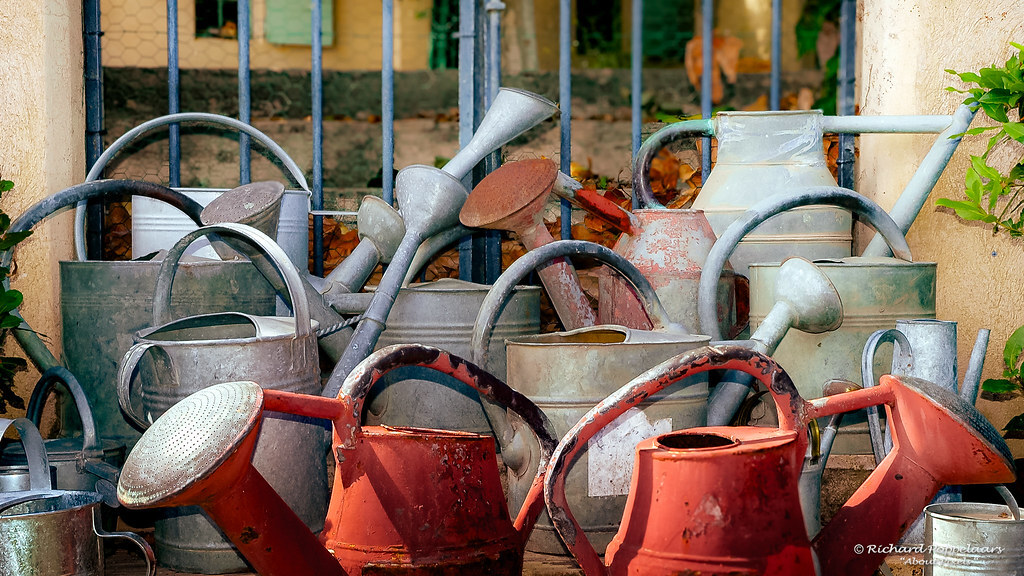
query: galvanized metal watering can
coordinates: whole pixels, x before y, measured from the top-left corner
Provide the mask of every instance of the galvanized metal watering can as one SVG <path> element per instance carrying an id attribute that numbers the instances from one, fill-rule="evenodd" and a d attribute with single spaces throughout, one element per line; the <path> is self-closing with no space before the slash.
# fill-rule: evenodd
<path id="1" fill-rule="evenodd" d="M 714 119 L 679 122 L 663 128 L 646 140 L 634 161 L 633 188 L 641 208 L 663 208 L 654 198 L 649 179 L 651 161 L 663 146 L 681 138 L 705 135 L 717 137 L 719 145 L 717 164 L 706 179 L 692 208 L 704 211 L 716 235 L 722 236 L 729 225 L 752 207 L 773 197 L 787 197 L 801 188 L 837 185 L 826 167 L 822 143 L 822 133 L 939 133 L 931 149 L 902 193 L 891 214 L 905 234 L 961 139 L 950 137 L 965 132 L 975 113 L 965 105 L 949 116 L 824 116 L 818 111 L 750 112 L 721 112 Z M 749 264 L 756 262 L 777 262 L 789 256 L 800 256 L 810 259 L 843 258 L 851 255 L 851 221 L 848 214 L 834 208 L 808 205 L 765 221 L 744 240 L 730 260 L 736 274 L 746 275 Z M 866 254 L 877 255 L 885 246 L 877 239 Z"/>
<path id="2" fill-rule="evenodd" d="M 104 572 L 103 540 L 113 538 L 129 540 L 141 549 L 149 576 L 155 576 L 156 565 L 152 549 L 144 539 L 130 532 L 105 532 L 101 526 L 100 505 L 104 498 L 99 493 L 88 491 L 52 490 L 47 454 L 37 428 L 28 419 L 21 418 L 14 420 L 0 419 L 0 438 L 12 424 L 19 434 L 28 469 L 29 485 L 21 490 L 0 492 L 0 576 L 34 576 L 54 574 L 71 574 L 87 576 L 102 576 Z"/>
<path id="3" fill-rule="evenodd" d="M 1012 456 L 998 432 L 970 406 L 929 381 L 885 376 L 879 386 L 809 401 L 802 399 L 791 379 L 770 357 L 736 346 L 712 346 L 681 354 L 646 372 L 597 405 L 560 441 L 550 460 L 544 490 L 549 514 L 586 574 L 695 574 L 870 575 L 884 559 L 886 546 L 893 543 L 943 484 L 1005 482 L 1015 477 Z M 637 448 L 630 494 L 622 525 L 602 562 L 568 507 L 565 496 L 565 468 L 598 431 L 635 404 L 688 376 L 714 369 L 740 370 L 754 377 L 770 391 L 778 408 L 779 428 L 735 427 L 706 427 L 664 434 L 641 442 Z M 811 420 L 883 403 L 893 425 L 896 447 L 818 535 L 809 539 L 801 515 L 791 513 L 799 506 L 798 479 L 808 443 L 806 427 Z"/>
<path id="4" fill-rule="evenodd" d="M 304 394 L 318 394 L 321 386 L 316 337 L 316 321 L 311 321 L 299 274 L 278 245 L 259 231 L 239 223 L 207 226 L 185 235 L 168 253 L 162 264 L 154 298 L 154 326 L 136 333 L 137 344 L 126 353 L 118 372 L 118 395 L 123 412 L 140 428 L 146 427 L 176 403 L 197 390 L 225 381 L 254 380 L 264 387 Z M 193 316 L 172 321 L 167 307 L 178 262 L 189 243 L 209 233 L 233 238 L 232 246 L 244 240 L 257 248 L 275 265 L 288 288 L 295 317 L 270 317 L 228 313 Z M 327 493 L 324 428 L 316 422 L 289 416 L 276 415 L 266 418 L 265 434 L 256 451 L 255 464 L 311 529 L 320 530 L 326 509 Z M 178 570 L 223 573 L 245 569 L 245 563 L 200 512 L 180 512 L 156 522 L 156 534 L 160 563 Z M 136 410 L 131 389 L 134 374 L 145 356 L 152 361 L 142 367 L 142 413 Z"/>
<path id="5" fill-rule="evenodd" d="M 541 475 L 534 480 L 531 496 L 512 523 L 505 505 L 492 440 L 488 436 L 428 429 L 359 426 L 365 396 L 383 374 L 400 366 L 423 366 L 451 375 L 520 415 L 539 439 L 545 461 L 554 444 L 545 415 L 527 399 L 475 365 L 435 348 L 404 344 L 376 351 L 348 376 L 337 400 L 261 389 L 253 383 L 227 383 L 206 388 L 172 407 L 146 434 L 126 461 L 117 493 L 126 507 L 143 507 L 191 503 L 202 505 L 261 575 L 402 573 L 407 574 L 520 574 L 522 567 L 522 547 L 540 508 Z M 333 446 L 338 463 L 330 512 L 319 539 L 307 530 L 249 462 L 264 409 L 330 420 L 335 424 Z"/>
<path id="6" fill-rule="evenodd" d="M 935 263 L 914 263 L 902 232 L 896 222 L 875 203 L 852 191 L 840 188 L 812 188 L 792 191 L 789 195 L 771 198 L 754 207 L 727 229 L 712 249 L 702 275 L 698 304 L 702 329 L 716 338 L 718 320 L 714 298 L 718 273 L 742 238 L 770 217 L 799 206 L 828 204 L 852 211 L 864 222 L 874 227 L 892 248 L 897 258 L 848 258 L 837 261 L 819 261 L 815 264 L 827 277 L 843 302 L 842 328 L 818 333 L 795 333 L 779 343 L 772 356 L 787 366 L 806 396 L 815 396 L 814 384 L 833 378 L 855 381 L 859 379 L 860 351 L 872 330 L 890 326 L 896 317 L 934 317 Z M 762 323 L 766 323 L 776 300 L 776 280 L 781 271 L 780 263 L 751 264 L 751 326 L 756 329 Z M 836 442 L 840 453 L 866 452 L 868 448 L 867 432 L 862 415 L 856 426 L 845 426 Z M 721 393 L 734 388 L 739 399 L 746 395 L 742 388 L 728 384 Z"/>
<path id="7" fill-rule="evenodd" d="M 526 91 L 502 88 L 495 98 L 470 142 L 441 169 L 420 165 L 407 166 L 396 177 L 396 195 L 405 225 L 405 234 L 365 313 L 361 316 L 348 346 L 336 365 L 323 391 L 323 396 L 332 397 L 336 395 L 346 377 L 372 350 L 384 328 L 393 303 L 420 244 L 429 237 L 457 225 L 459 212 L 469 193 L 460 180 L 487 154 L 551 116 L 558 108 L 546 98 Z"/>
<path id="8" fill-rule="evenodd" d="M 961 386 L 957 381 L 957 322 L 926 319 L 911 320 L 897 320 L 895 329 L 879 330 L 871 334 L 865 344 L 862 358 L 861 371 L 863 386 L 867 388 L 875 385 L 875 356 L 882 342 L 892 342 L 894 346 L 890 373 L 897 376 L 908 376 L 926 379 L 957 395 L 968 405 L 974 405 L 979 389 L 989 334 L 988 330 L 980 330 Z M 892 439 L 887 428 L 884 435 L 877 408 L 867 408 L 867 420 L 872 449 L 876 463 L 880 463 L 892 448 Z M 925 517 L 922 513 L 910 527 L 901 542 L 908 545 L 922 545 L 926 538 Z M 940 491 L 932 503 L 961 502 L 960 486 L 948 486 Z"/>
<path id="9" fill-rule="evenodd" d="M 132 333 L 149 325 L 152 318 L 152 295 L 160 263 L 155 261 L 109 262 L 99 261 L 65 261 L 59 263 L 60 271 L 63 362 L 59 361 L 25 322 L 13 334 L 40 373 L 63 364 L 79 379 L 94 417 L 99 438 L 132 444 L 140 433 L 122 417 L 117 403 L 115 386 L 117 363 L 132 344 Z M 250 266 L 242 262 L 210 262 L 184 262 L 172 308 L 175 314 L 185 315 L 237 310 L 260 314 L 272 312 L 274 304 L 273 291 Z M 12 223 L 10 233 L 30 230 L 47 218 L 84 200 L 129 194 L 158 199 L 184 212 L 196 223 L 200 222 L 201 206 L 180 192 L 152 183 L 128 180 L 100 180 L 69 187 L 36 203 Z M 8 250 L 0 260 L 3 266 L 9 266 L 14 252 Z M 73 421 L 75 417 L 73 410 L 63 412 L 64 421 Z"/>

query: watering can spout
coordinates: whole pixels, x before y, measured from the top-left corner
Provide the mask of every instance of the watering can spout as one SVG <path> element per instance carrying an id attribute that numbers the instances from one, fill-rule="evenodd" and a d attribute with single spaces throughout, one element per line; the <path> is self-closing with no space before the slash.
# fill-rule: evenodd
<path id="1" fill-rule="evenodd" d="M 985 357 L 987 350 L 990 334 L 990 330 L 986 329 L 981 329 L 978 334 L 963 381 L 960 388 L 959 396 L 962 400 L 970 405 L 974 405 L 978 396 Z"/>

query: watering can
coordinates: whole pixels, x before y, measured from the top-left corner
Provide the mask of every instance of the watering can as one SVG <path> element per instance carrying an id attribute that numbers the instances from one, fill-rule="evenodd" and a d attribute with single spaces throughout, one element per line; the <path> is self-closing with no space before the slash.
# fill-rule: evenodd
<path id="1" fill-rule="evenodd" d="M 99 438 L 132 445 L 140 433 L 123 418 L 117 405 L 115 388 L 117 363 L 131 344 L 131 333 L 149 325 L 152 318 L 152 293 L 160 263 L 156 261 L 107 262 L 103 261 L 64 261 L 59 263 L 61 292 L 62 346 L 66 367 L 79 379 L 94 417 Z M 273 291 L 250 266 L 243 262 L 202 261 L 181 264 L 182 276 L 172 307 L 174 313 L 184 315 L 239 310 L 260 314 L 272 312 L 274 304 Z M 81 201 L 132 194 L 161 200 L 186 213 L 196 223 L 200 222 L 202 206 L 177 191 L 152 183 L 128 180 L 98 180 L 69 187 L 34 204 L 13 222 L 8 232 L 29 231 L 46 218 Z M 12 332 L 35 366 L 42 372 L 61 364 L 26 322 Z M 1 265 L 9 268 L 14 251 L 7 251 L 0 260 Z M 74 411 L 64 411 L 62 421 L 74 421 Z"/>
<path id="2" fill-rule="evenodd" d="M 561 434 L 602 396 L 665 358 L 708 342 L 707 336 L 689 334 L 684 327 L 672 322 L 653 289 L 640 272 L 612 250 L 590 242 L 565 240 L 542 245 L 517 260 L 499 277 L 485 299 L 474 327 L 473 360 L 478 364 L 489 360 L 494 323 L 515 285 L 534 268 L 554 258 L 582 255 L 598 259 L 626 278 L 642 298 L 658 331 L 633 330 L 620 326 L 594 326 L 561 333 L 507 339 L 508 383 L 534 400 L 552 420 L 555 432 Z M 625 501 L 624 478 L 620 477 L 622 464 L 627 468 L 634 435 L 650 431 L 695 426 L 705 422 L 706 379 L 688 389 L 672 395 L 659 405 L 634 411 L 600 447 L 594 447 L 587 461 L 582 462 L 571 478 L 576 499 L 586 508 L 588 526 L 599 526 L 600 535 L 611 536 Z M 504 409 L 484 402 L 484 409 L 494 428 L 507 469 L 509 504 L 516 507 L 526 500 L 532 478 L 538 473 L 540 447 L 519 431 L 523 424 Z M 546 518 L 540 519 L 528 550 L 552 554 L 566 553 Z M 626 461 L 621 463 L 624 446 Z"/>
<path id="3" fill-rule="evenodd" d="M 982 575 L 1018 575 L 1024 573 L 1024 552 L 1019 545 L 1024 536 L 1024 526 L 1016 500 L 1005 486 L 999 485 L 994 487 L 1007 504 L 997 504 L 970 502 L 932 503 L 924 509 L 925 525 L 925 576 L 956 576 L 966 573 Z"/>
<path id="4" fill-rule="evenodd" d="M 928 319 L 897 320 L 895 329 L 879 330 L 871 334 L 866 341 L 862 357 L 861 375 L 864 388 L 874 386 L 875 357 L 880 344 L 891 341 L 894 346 L 890 373 L 897 376 L 908 376 L 926 379 L 957 395 L 966 403 L 973 406 L 979 391 L 984 360 L 989 338 L 989 330 L 981 329 L 976 339 L 962 385 L 957 387 L 957 322 Z M 871 444 L 876 463 L 880 463 L 892 448 L 892 439 L 887 430 L 883 433 L 877 408 L 867 408 L 867 421 Z M 925 517 L 922 513 L 909 528 L 901 543 L 908 545 L 921 545 L 926 538 Z M 959 486 L 950 486 L 942 489 L 932 503 L 961 502 L 961 491 Z"/>
<path id="5" fill-rule="evenodd" d="M 226 383 L 203 389 L 171 408 L 144 436 L 126 462 L 118 489 L 119 499 L 129 508 L 199 503 L 243 552 L 257 572 L 264 575 L 363 574 L 388 573 L 417 574 L 520 574 L 522 567 L 522 548 L 541 506 L 541 475 L 534 480 L 531 497 L 513 522 L 509 517 L 499 477 L 493 442 L 488 436 L 430 429 L 360 426 L 365 396 L 384 373 L 402 366 L 420 366 L 438 370 L 476 388 L 480 394 L 519 414 L 538 438 L 545 462 L 554 444 L 545 415 L 529 400 L 473 364 L 438 349 L 419 345 L 398 345 L 374 352 L 347 377 L 338 398 L 330 399 L 262 389 L 251 382 Z M 305 528 L 249 461 L 265 409 L 331 420 L 334 425 L 333 447 L 337 458 L 334 491 L 325 527 L 319 538 Z"/>
<path id="6" fill-rule="evenodd" d="M 106 532 L 101 528 L 100 506 L 104 498 L 99 493 L 87 491 L 52 490 L 46 449 L 37 429 L 28 419 L 21 418 L 13 420 L 0 419 L 0 438 L 11 425 L 18 431 L 28 470 L 28 486 L 21 490 L 0 492 L 0 576 L 34 576 L 56 574 L 72 574 L 86 576 L 103 576 L 103 539 L 125 539 L 140 547 L 146 562 L 146 574 L 155 576 L 156 565 L 152 549 L 144 539 L 130 532 Z"/>
<path id="7" fill-rule="evenodd" d="M 718 321 L 714 299 L 718 273 L 743 237 L 773 215 L 801 206 L 831 204 L 851 211 L 877 231 L 892 248 L 897 258 L 859 257 L 820 261 L 815 264 L 837 290 L 843 304 L 842 327 L 832 331 L 817 333 L 797 333 L 783 340 L 773 354 L 778 361 L 785 364 L 800 384 L 803 395 L 814 396 L 813 383 L 835 378 L 855 381 L 859 379 L 860 351 L 869 334 L 877 329 L 887 327 L 898 317 L 926 318 L 935 314 L 935 263 L 913 262 L 909 248 L 897 223 L 875 203 L 850 190 L 826 187 L 795 190 L 789 194 L 772 197 L 752 208 L 726 230 L 712 249 L 702 274 L 698 306 L 702 328 L 716 338 Z M 750 265 L 751 291 L 751 327 L 755 329 L 765 321 L 775 301 L 775 283 L 780 270 L 780 263 L 759 263 Z M 868 451 L 867 430 L 861 415 L 854 426 L 845 426 L 837 440 L 836 450 L 842 453 L 859 453 Z M 735 401 L 740 402 L 747 394 L 740 386 L 734 387 L 730 378 L 726 378 L 727 385 L 715 394 L 736 394 Z"/>
<path id="8" fill-rule="evenodd" d="M 1011 453 L 997 431 L 972 407 L 933 383 L 909 377 L 884 376 L 879 386 L 808 401 L 802 399 L 792 380 L 772 358 L 740 346 L 712 346 L 684 353 L 644 373 L 598 404 L 560 441 L 549 462 L 544 490 L 548 512 L 585 574 L 678 574 L 825 575 L 868 576 L 883 562 L 886 547 L 894 543 L 942 485 L 1007 482 L 1015 477 Z M 663 434 L 638 443 L 628 503 L 620 529 L 602 561 L 569 508 L 565 495 L 565 468 L 596 433 L 632 406 L 684 378 L 713 369 L 738 370 L 753 376 L 769 390 L 777 407 L 780 428 L 738 427 L 705 427 Z M 799 505 L 798 480 L 808 444 L 807 426 L 811 420 L 884 403 L 896 439 L 895 448 L 815 538 L 809 538 L 801 515 L 792 513 Z"/>
<path id="9" fill-rule="evenodd" d="M 365 423 L 436 428 L 490 434 L 491 428 L 482 410 L 478 394 L 473 388 L 436 371 L 418 367 L 405 367 L 386 374 L 368 397 Z M 376 347 L 381 348 L 396 344 L 413 343 L 434 346 L 463 357 L 470 357 L 474 323 L 481 305 L 491 287 L 455 279 L 446 278 L 404 287 L 399 291 L 385 331 L 381 335 Z M 540 288 L 532 286 L 517 286 L 494 329 L 499 339 L 492 343 L 487 363 L 481 367 L 493 374 L 506 374 L 504 339 L 536 334 L 540 331 Z"/>
<path id="10" fill-rule="evenodd" d="M 389 313 L 422 240 L 458 224 L 458 215 L 469 193 L 460 181 L 484 156 L 552 115 L 558 108 L 547 99 L 526 91 L 502 88 L 495 98 L 470 142 L 441 169 L 422 165 L 407 166 L 397 174 L 395 190 L 405 227 L 405 233 L 366 310 L 359 320 L 348 346 L 335 366 L 323 392 L 326 397 L 335 397 L 346 376 L 372 351 L 385 327 Z"/>
<path id="11" fill-rule="evenodd" d="M 125 354 L 118 371 L 117 393 L 122 410 L 133 423 L 144 429 L 177 402 L 193 392 L 216 383 L 246 379 L 258 381 L 262 387 L 314 395 L 320 391 L 320 377 L 314 321 L 310 318 L 299 275 L 281 248 L 263 233 L 245 225 L 224 223 L 202 227 L 179 240 L 166 255 L 158 277 L 153 304 L 153 327 L 136 332 L 136 344 Z M 259 249 L 277 268 L 289 290 L 295 318 L 258 316 L 232 312 L 192 316 L 171 321 L 168 305 L 179 260 L 192 241 L 209 234 L 232 238 L 232 247 L 244 241 Z M 306 419 L 274 414 L 264 425 L 265 434 L 256 451 L 254 463 L 308 526 L 317 531 L 322 525 L 327 498 L 327 480 L 324 457 L 326 439 L 323 427 Z M 181 511 L 157 521 L 155 533 L 161 564 L 182 572 L 226 573 L 245 569 L 245 563 L 201 513 Z M 136 409 L 131 387 L 137 368 L 142 380 L 142 413 Z"/>
<path id="12" fill-rule="evenodd" d="M 891 214 L 905 234 L 959 143 L 961 134 L 969 127 L 975 110 L 962 104 L 952 115 L 918 116 L 823 116 L 820 111 L 720 112 L 714 119 L 685 121 L 669 125 L 648 138 L 638 152 L 633 169 L 633 189 L 641 208 L 663 208 L 654 198 L 649 179 L 650 164 L 662 147 L 673 141 L 689 136 L 716 136 L 719 145 L 717 163 L 706 179 L 693 205 L 694 210 L 703 210 L 715 234 L 721 237 L 729 226 L 749 209 L 774 197 L 788 197 L 800 188 L 837 186 L 826 166 L 822 141 L 823 133 L 939 133 L 934 144 L 901 194 Z M 788 256 L 801 256 L 809 259 L 844 258 L 851 255 L 851 220 L 847 213 L 834 207 L 806 205 L 764 221 L 736 249 L 730 260 L 734 272 L 746 276 L 751 262 L 778 262 Z M 884 241 L 876 237 L 865 255 L 884 255 Z"/>
<path id="13" fill-rule="evenodd" d="M 53 486 L 62 490 L 97 492 L 104 496 L 104 503 L 112 507 L 118 506 L 115 493 L 118 471 L 125 458 L 125 443 L 98 436 L 95 422 L 85 393 L 78 381 L 67 369 L 56 365 L 43 373 L 33 390 L 28 403 L 26 417 L 37 429 L 41 424 L 44 406 L 47 398 L 59 388 L 64 388 L 73 400 L 82 431 L 82 435 L 45 440 L 43 447 L 49 464 L 54 470 Z M 16 444 L 4 450 L 0 459 L 6 467 L 24 466 L 28 459 L 21 444 Z"/>

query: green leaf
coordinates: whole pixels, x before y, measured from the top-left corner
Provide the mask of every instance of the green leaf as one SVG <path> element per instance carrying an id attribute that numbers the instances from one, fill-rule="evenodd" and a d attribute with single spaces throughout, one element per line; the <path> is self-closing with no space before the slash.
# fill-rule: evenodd
<path id="1" fill-rule="evenodd" d="M 1003 105 L 986 102 L 979 100 L 979 105 L 986 115 L 993 119 L 1004 123 L 1009 121 L 1005 109 Z"/>
<path id="2" fill-rule="evenodd" d="M 965 172 L 965 195 L 975 204 L 980 205 L 980 201 L 982 189 L 982 183 L 977 171 L 972 167 Z"/>
<path id="3" fill-rule="evenodd" d="M 9 249 L 17 244 L 32 234 L 32 231 L 13 232 L 6 234 L 0 241 L 0 251 Z"/>
<path id="4" fill-rule="evenodd" d="M 1012 370 L 1016 370 L 1021 352 L 1024 348 L 1024 326 L 1021 326 L 1012 333 L 1004 346 L 1004 363 L 1006 367 Z"/>
<path id="5" fill-rule="evenodd" d="M 15 328 L 21 325 L 22 319 L 16 316 L 10 315 L 0 320 L 0 330 L 5 329 Z"/>
<path id="6" fill-rule="evenodd" d="M 970 221 L 988 221 L 989 215 L 976 203 L 964 201 L 957 201 L 943 198 L 936 201 L 937 205 L 952 208 L 960 218 Z"/>
<path id="7" fill-rule="evenodd" d="M 1016 141 L 1024 143 L 1024 122 L 1008 122 L 1003 124 L 1002 128 L 1006 133 L 1008 135 Z"/>
<path id="8" fill-rule="evenodd" d="M 1012 381 L 1005 379 L 986 379 L 982 385 L 982 390 L 994 394 L 1006 394 L 1014 391 L 1018 388 Z"/>
<path id="9" fill-rule="evenodd" d="M 1009 421 L 1003 429 L 1005 431 L 1021 432 L 1024 431 L 1024 414 L 1016 416 Z"/>
<path id="10" fill-rule="evenodd" d="M 971 72 L 958 73 L 952 70 L 945 70 L 958 76 L 963 82 L 979 83 L 983 80 L 981 78 L 978 74 Z"/>
<path id="11" fill-rule="evenodd" d="M 6 180 L 0 179 L 0 193 L 8 191 L 13 189 L 14 185 L 13 181 Z"/>
<path id="12" fill-rule="evenodd" d="M 23 300 L 23 296 L 21 292 L 17 290 L 5 290 L 0 296 L 0 314 L 5 314 L 15 309 L 20 306 Z"/>

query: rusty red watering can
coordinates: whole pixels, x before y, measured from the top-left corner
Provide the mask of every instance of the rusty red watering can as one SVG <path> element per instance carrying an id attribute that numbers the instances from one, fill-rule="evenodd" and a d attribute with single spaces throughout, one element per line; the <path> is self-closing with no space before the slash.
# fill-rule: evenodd
<path id="1" fill-rule="evenodd" d="M 735 346 L 713 346 L 690 351 L 667 361 L 633 380 L 597 405 L 561 441 L 550 459 L 544 491 L 550 517 L 586 574 L 703 575 L 822 575 L 867 576 L 884 560 L 887 545 L 894 544 L 943 484 L 1005 483 L 1015 478 L 1012 456 L 999 434 L 975 409 L 945 389 L 921 379 L 884 376 L 879 386 L 808 401 L 802 399 L 789 376 L 768 356 Z M 641 442 L 637 447 L 630 492 L 620 530 L 607 549 L 604 565 L 565 503 L 565 473 L 568 465 L 594 434 L 632 406 L 687 377 L 713 369 L 739 370 L 752 375 L 769 389 L 778 407 L 779 429 L 751 427 L 704 427 L 664 434 Z M 800 511 L 799 478 L 808 442 L 807 425 L 811 420 L 874 405 L 885 405 L 893 431 L 894 449 L 816 537 L 809 539 Z"/>
<path id="2" fill-rule="evenodd" d="M 396 345 L 374 352 L 346 378 L 338 399 L 259 389 L 253 382 L 222 383 L 196 392 L 167 411 L 144 435 L 126 461 L 118 488 L 118 499 L 131 508 L 193 504 L 201 505 L 261 575 L 364 574 L 521 574 L 524 544 L 541 509 L 543 476 L 539 473 L 514 523 L 509 516 L 499 476 L 493 438 L 483 435 L 427 429 L 360 425 L 365 395 L 384 374 L 402 366 L 419 366 L 437 370 L 476 388 L 482 396 L 507 407 L 523 418 L 541 443 L 544 463 L 555 445 L 547 418 L 532 402 L 480 368 L 442 350 L 420 345 Z M 267 410 L 330 420 L 334 423 L 333 448 L 338 463 L 328 516 L 319 539 L 308 530 L 250 463 L 263 411 Z"/>

